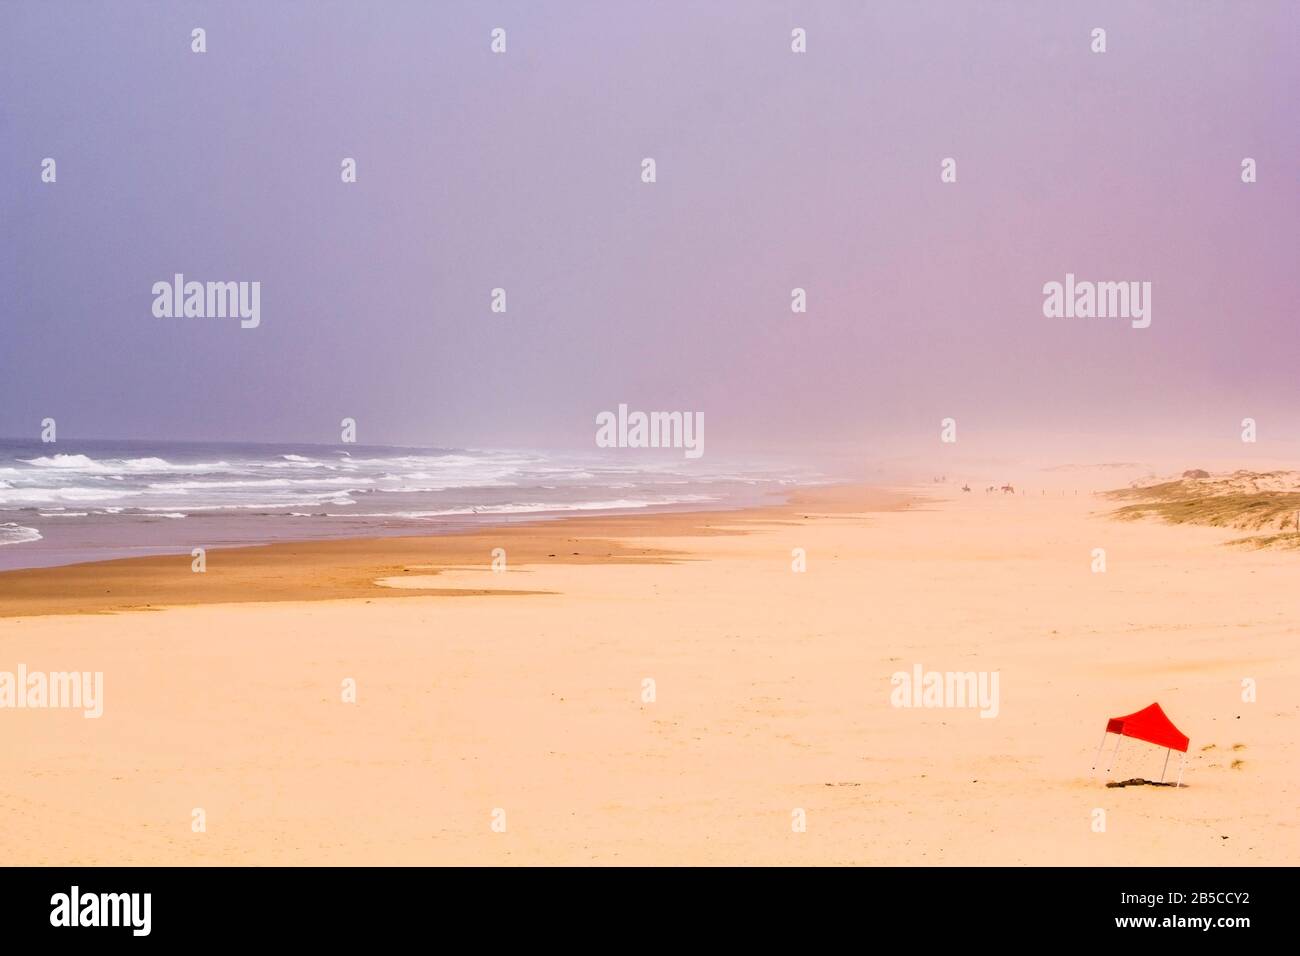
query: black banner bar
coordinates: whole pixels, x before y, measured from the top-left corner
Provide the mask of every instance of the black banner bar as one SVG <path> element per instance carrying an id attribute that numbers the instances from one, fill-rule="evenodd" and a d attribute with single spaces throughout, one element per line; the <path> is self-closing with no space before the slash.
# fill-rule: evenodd
<path id="1" fill-rule="evenodd" d="M 911 927 L 925 942 L 1050 938 L 1182 945 L 1195 936 L 1231 945 L 1258 930 L 1275 933 L 1290 921 L 1284 912 L 1293 870 L 1270 868 L 1105 869 L 1057 868 L 995 869 L 590 869 L 258 868 L 14 868 L 0 871 L 0 920 L 7 943 L 27 939 L 50 943 L 75 935 L 79 943 L 120 942 L 209 943 L 283 939 L 297 942 L 400 941 L 416 931 L 450 933 L 447 943 L 470 929 L 498 935 L 532 928 L 534 939 L 592 937 L 621 925 L 633 936 L 704 928 L 709 936 L 764 939 L 851 933 L 853 938 Z"/>

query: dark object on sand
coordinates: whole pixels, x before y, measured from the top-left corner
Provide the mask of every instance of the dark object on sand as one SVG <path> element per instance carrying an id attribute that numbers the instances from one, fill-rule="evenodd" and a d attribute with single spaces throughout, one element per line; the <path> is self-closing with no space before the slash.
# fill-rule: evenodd
<path id="1" fill-rule="evenodd" d="M 1177 787 L 1181 785 L 1174 782 L 1161 782 L 1153 781 L 1142 778 L 1132 778 L 1122 781 L 1113 781 L 1105 783 L 1107 788 L 1119 788 L 1131 786 L 1140 786 L 1145 785 L 1159 787 Z"/>

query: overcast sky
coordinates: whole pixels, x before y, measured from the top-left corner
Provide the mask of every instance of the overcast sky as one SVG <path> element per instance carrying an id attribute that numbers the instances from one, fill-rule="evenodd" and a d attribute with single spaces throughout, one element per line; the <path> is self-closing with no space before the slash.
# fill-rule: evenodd
<path id="1" fill-rule="evenodd" d="M 955 416 L 966 436 L 1231 434 L 1243 415 L 1299 436 L 1300 3 L 572 2 L 544 3 L 0 3 L 0 436 L 34 436 L 48 415 L 68 437 L 337 441 L 341 417 L 356 418 L 361 442 L 592 448 L 595 414 L 618 407 L 705 412 L 710 447 L 763 447 L 937 436 L 940 418 Z M 179 272 L 189 279 L 261 281 L 261 324 L 153 317 L 151 286 Z M 1043 317 L 1043 285 L 1070 272 L 1082 280 L 1152 282 L 1152 323 Z M 340 182 L 342 158 L 357 158 L 358 183 Z M 492 288 L 507 289 L 507 314 L 489 311 Z M 792 28 L 807 29 L 807 54 L 790 52 Z M 807 289 L 808 313 L 790 312 L 793 287 Z M 1258 183 L 1241 182 L 1242 158 L 1258 161 Z M 944 157 L 957 159 L 957 183 L 939 181 Z M 492 28 L 506 29 L 507 53 L 490 52 Z M 192 28 L 206 29 L 207 53 L 191 53 Z M 57 183 L 40 182 L 43 158 L 57 160 Z M 1090 51 L 1092 28 L 1106 29 L 1107 53 Z M 641 182 L 642 158 L 656 159 L 658 182 Z"/>

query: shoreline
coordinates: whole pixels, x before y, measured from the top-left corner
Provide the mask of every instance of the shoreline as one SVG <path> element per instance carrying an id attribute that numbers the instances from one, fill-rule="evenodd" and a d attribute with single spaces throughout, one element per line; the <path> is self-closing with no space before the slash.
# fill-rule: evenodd
<path id="1" fill-rule="evenodd" d="M 394 523 L 354 526 L 351 530 L 340 532 L 341 522 L 367 520 L 371 516 L 304 515 L 293 518 L 282 515 L 223 515 L 225 527 L 220 527 L 213 539 L 198 530 L 201 524 L 218 516 L 207 514 L 174 515 L 188 519 L 196 532 L 182 542 L 155 544 L 137 542 L 87 548 L 83 545 L 77 557 L 51 557 L 48 548 L 38 547 L 57 537 L 50 526 L 23 529 L 36 534 L 30 541 L 15 541 L 0 545 L 0 575 L 16 571 L 31 571 L 145 558 L 185 557 L 205 540 L 207 553 L 298 543 L 333 542 L 410 537 L 434 537 L 485 532 L 498 527 L 546 523 L 584 517 L 606 518 L 695 513 L 717 513 L 779 506 L 784 492 L 768 491 L 761 500 L 750 498 L 704 502 L 657 502 L 638 507 L 567 508 L 560 506 L 519 511 L 490 511 L 440 516 L 438 524 L 390 515 Z M 256 535 L 240 530 L 244 537 L 231 539 L 228 522 L 247 526 L 251 519 L 257 521 L 266 518 L 281 522 L 282 534 L 269 531 Z M 4 559 L 25 554 L 32 564 L 10 564 Z M 39 545 L 35 551 L 21 551 L 26 544 Z M 9 516 L 28 521 L 35 520 L 12 512 Z M 811 491 L 824 485 L 809 485 L 800 487 Z M 327 526 L 314 525 L 318 519 Z"/>
<path id="2" fill-rule="evenodd" d="M 283 542 L 451 533 L 534 519 L 684 510 L 726 510 L 770 503 L 791 486 L 833 479 L 798 460 L 757 454 L 686 464 L 671 455 L 610 455 L 590 450 L 410 448 L 352 445 L 102 441 L 65 440 L 64 444 L 0 439 L 0 571 L 188 553 L 195 547 L 231 549 Z"/>
<path id="3" fill-rule="evenodd" d="M 658 564 L 684 557 L 684 553 L 629 545 L 620 540 L 641 537 L 692 537 L 746 532 L 721 526 L 787 520 L 802 511 L 901 510 L 916 498 L 905 491 L 852 484 L 794 487 L 782 502 L 725 509 L 644 511 L 602 515 L 565 514 L 428 533 L 291 540 L 206 550 L 206 571 L 194 573 L 190 553 L 105 559 L 71 564 L 0 571 L 0 618 L 113 613 L 210 604 L 447 596 L 513 592 L 491 588 L 395 588 L 376 581 L 406 572 L 415 567 L 425 572 L 491 565 L 493 548 L 505 548 L 507 564 Z"/>

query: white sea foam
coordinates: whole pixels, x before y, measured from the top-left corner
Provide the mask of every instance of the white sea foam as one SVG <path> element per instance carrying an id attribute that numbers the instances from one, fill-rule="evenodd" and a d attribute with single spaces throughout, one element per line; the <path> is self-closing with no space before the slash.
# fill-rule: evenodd
<path id="1" fill-rule="evenodd" d="M 19 459 L 32 467 L 92 470 L 99 464 L 85 455 L 77 455 L 57 454 L 51 457 L 41 457 L 33 459 Z"/>
<path id="2" fill-rule="evenodd" d="M 340 464 L 299 455 L 287 454 L 282 456 L 277 460 L 269 460 L 251 463 L 267 469 L 280 470 L 293 469 L 291 470 L 317 469 L 338 470 Z"/>
<path id="3" fill-rule="evenodd" d="M 0 546 L 25 543 L 41 540 L 42 536 L 38 530 L 11 522 L 0 523 Z"/>
<path id="4" fill-rule="evenodd" d="M 200 491 L 235 488 L 284 488 L 308 485 L 349 486 L 373 484 L 375 479 L 365 478 L 336 477 L 332 478 L 315 478 L 293 479 L 287 478 L 257 479 L 209 480 L 162 482 L 155 482 L 148 485 L 149 489 L 161 491 L 183 490 L 187 491 L 196 490 Z"/>
<path id="5" fill-rule="evenodd" d="M 264 499 L 255 501 L 243 501 L 235 503 L 185 505 L 187 513 L 237 511 L 247 511 L 277 513 L 286 508 L 316 505 L 332 505 L 345 506 L 357 503 L 353 498 L 333 492 L 329 492 L 303 499 L 270 501 Z M 141 506 L 136 510 L 153 515 L 173 511 L 169 506 Z"/>
<path id="6" fill-rule="evenodd" d="M 478 515 L 517 514 L 580 511 L 615 510 L 627 510 L 687 503 L 698 503 L 718 501 L 719 497 L 703 495 L 685 495 L 672 498 L 651 500 L 623 498 L 619 499 L 549 503 L 538 502 L 495 504 L 426 511 L 406 511 L 359 513 L 327 513 L 327 517 L 395 518 L 418 519 L 436 517 Z"/>
<path id="7" fill-rule="evenodd" d="M 141 491 L 96 488 L 80 486 L 36 488 L 16 488 L 0 489 L 0 508 L 19 506 L 34 506 L 56 504 L 61 502 L 78 503 L 113 501 L 126 497 L 133 497 L 141 495 Z"/>
<path id="8" fill-rule="evenodd" d="M 155 457 L 98 460 L 82 454 L 60 454 L 18 460 L 34 468 L 81 472 L 85 474 L 112 475 L 180 472 L 185 473 L 198 473 L 230 469 L 229 463 L 223 461 L 182 464 L 177 464 Z"/>

